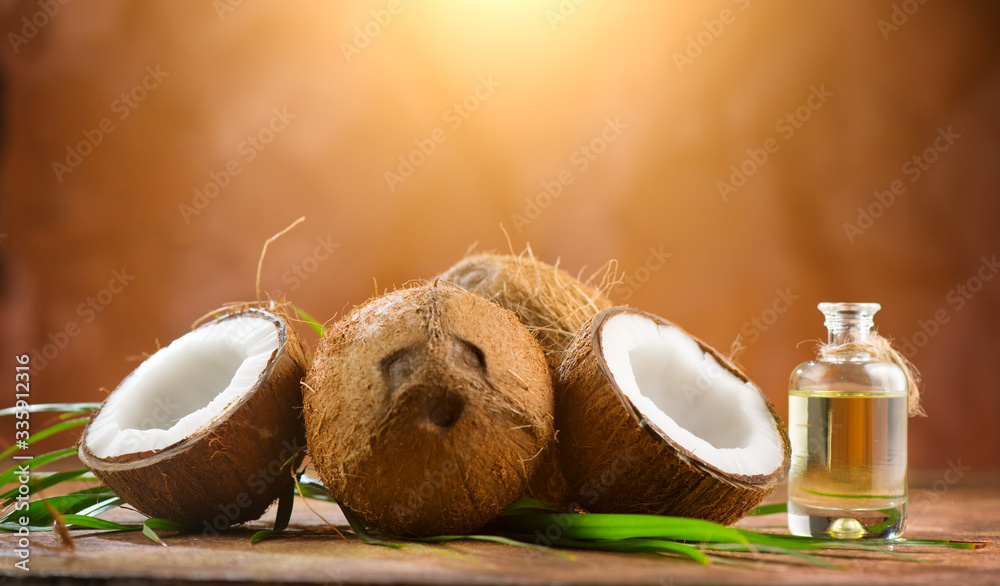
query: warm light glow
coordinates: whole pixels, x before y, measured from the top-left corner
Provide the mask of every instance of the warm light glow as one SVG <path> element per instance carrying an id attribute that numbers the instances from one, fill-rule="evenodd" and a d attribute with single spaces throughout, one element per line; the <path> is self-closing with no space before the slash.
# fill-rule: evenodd
<path id="1" fill-rule="evenodd" d="M 195 317 L 224 302 L 254 299 L 254 274 L 262 242 L 301 215 L 308 220 L 270 247 L 261 274 L 261 289 L 288 297 L 325 321 L 382 289 L 441 273 L 469 248 L 503 251 L 530 243 L 538 258 L 587 274 L 614 258 L 625 279 L 612 292 L 614 300 L 673 319 L 713 346 L 727 349 L 738 334 L 746 348 L 739 361 L 782 410 L 788 367 L 805 359 L 801 340 L 815 336 L 806 307 L 828 297 L 876 298 L 891 310 L 882 328 L 912 348 L 931 387 L 958 380 L 963 388 L 989 388 L 996 337 L 981 329 L 998 303 L 994 278 L 969 299 L 954 289 L 991 268 L 1000 202 L 989 156 L 997 152 L 994 11 L 985 3 L 595 0 L 291 0 L 268 2 L 146 0 L 132 3 L 65 3 L 51 16 L 30 0 L 0 11 L 7 27 L 2 59 L 5 119 L 0 192 L 0 312 L 10 336 L 7 355 L 29 351 L 41 371 L 38 400 L 79 400 L 68 395 L 111 385 L 127 370 L 122 358 L 149 349 L 152 338 L 177 334 Z M 926 462 L 945 462 L 964 448 L 926 436 L 912 451 Z M 927 405 L 957 414 L 982 400 L 971 392 Z M 113 270 L 135 278 L 121 294 L 106 289 Z M 979 422 L 953 428 L 995 431 L 982 444 L 997 445 L 998 426 Z M 935 414 L 930 420 L 943 438 L 954 422 Z"/>

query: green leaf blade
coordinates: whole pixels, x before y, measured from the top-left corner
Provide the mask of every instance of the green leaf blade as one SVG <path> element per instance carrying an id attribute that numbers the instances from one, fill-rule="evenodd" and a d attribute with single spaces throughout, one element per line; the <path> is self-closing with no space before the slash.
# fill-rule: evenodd
<path id="1" fill-rule="evenodd" d="M 119 531 L 136 531 L 141 529 L 141 525 L 135 524 L 127 525 L 121 524 L 91 516 L 75 514 L 66 514 L 61 516 L 64 523 L 70 528 L 84 528 Z"/>
<path id="2" fill-rule="evenodd" d="M 101 403 L 97 402 L 82 402 L 78 403 L 51 403 L 31 405 L 26 408 L 11 407 L 0 410 L 0 417 L 13 415 L 23 412 L 35 413 L 44 412 L 66 412 L 70 413 L 81 412 L 89 412 L 98 408 Z"/>
<path id="3" fill-rule="evenodd" d="M 323 327 L 321 323 L 304 310 L 292 303 L 291 305 L 298 315 L 317 333 L 321 336 L 323 335 Z"/>
<path id="4" fill-rule="evenodd" d="M 154 542 L 165 547 L 168 545 L 160 539 L 160 538 L 155 532 L 152 527 L 144 523 L 142 527 L 142 532 L 144 536 L 145 536 Z"/>
<path id="5" fill-rule="evenodd" d="M 762 505 L 757 507 L 748 514 L 748 516 L 759 516 L 772 514 L 785 513 L 787 512 L 787 503 L 774 503 L 776 504 Z"/>
<path id="6" fill-rule="evenodd" d="M 280 531 L 274 530 L 261 530 L 256 532 L 251 536 L 250 541 L 251 545 L 254 545 L 268 538 L 280 533 Z"/>
<path id="7" fill-rule="evenodd" d="M 59 484 L 65 481 L 77 479 L 89 473 L 87 468 L 78 469 L 54 473 L 43 476 L 37 473 L 32 474 L 28 485 L 29 494 L 35 494 L 40 491 Z M 19 493 L 19 486 L 16 486 L 0 495 L 0 506 L 4 506 L 13 500 Z"/>
<path id="8" fill-rule="evenodd" d="M 560 537 L 554 540 L 551 544 L 563 547 L 627 553 L 669 553 L 678 554 L 687 557 L 696 562 L 705 565 L 709 564 L 709 559 L 707 555 L 696 547 L 671 540 L 653 539 L 634 539 L 583 541 Z"/>
<path id="9" fill-rule="evenodd" d="M 251 545 L 275 535 L 279 534 L 287 529 L 294 503 L 295 487 L 293 483 L 279 496 L 278 507 L 274 527 L 270 530 L 263 530 L 255 532 L 250 539 Z"/>
<path id="10" fill-rule="evenodd" d="M 30 445 L 65 430 L 84 425 L 90 420 L 84 416 L 83 418 L 77 418 L 64 421 L 49 427 L 28 437 L 26 443 Z M 17 443 L 10 447 L 0 454 L 0 460 L 3 460 L 18 450 Z"/>
<path id="11" fill-rule="evenodd" d="M 713 543 L 700 546 L 701 549 L 717 551 L 734 551 L 760 553 L 770 553 L 795 557 L 811 564 L 830 569 L 843 569 L 844 566 L 829 562 L 816 555 L 806 553 L 796 550 L 767 545 L 756 545 L 752 547 L 743 544 L 725 543 Z"/>
<path id="12" fill-rule="evenodd" d="M 303 497 L 326 502 L 337 502 L 326 490 L 326 489 L 318 479 L 313 478 L 306 474 L 301 474 L 295 491 Z"/>
<path id="13" fill-rule="evenodd" d="M 359 539 L 364 543 L 370 545 L 375 545 L 399 549 L 406 547 L 406 544 L 388 542 L 376 539 L 369 534 L 365 526 L 364 520 L 352 510 L 341 504 L 340 507 L 352 530 Z"/>
<path id="14" fill-rule="evenodd" d="M 189 530 L 186 526 L 180 523 L 166 519 L 151 517 L 144 520 L 144 525 L 149 526 L 150 528 L 158 530 L 183 532 Z"/>
<path id="15" fill-rule="evenodd" d="M 22 474 L 21 467 L 31 470 L 45 464 L 59 460 L 76 454 L 77 451 L 75 447 L 71 447 L 36 456 L 29 460 L 21 460 L 13 466 L 0 474 L 0 487 L 12 482 Z"/>
<path id="16" fill-rule="evenodd" d="M 50 529 L 54 519 L 49 507 L 59 515 L 72 514 L 95 515 L 120 505 L 122 501 L 104 486 L 99 486 L 80 490 L 64 495 L 44 498 L 30 501 L 26 508 L 12 510 L 7 516 L 0 520 L 0 527 L 7 528 L 8 524 L 19 524 L 21 517 L 27 517 L 31 526 Z"/>
<path id="17" fill-rule="evenodd" d="M 746 543 L 746 538 L 739 530 L 715 523 L 698 519 L 647 515 L 594 514 L 563 513 L 559 514 L 525 514 L 502 517 L 496 525 L 503 529 L 511 529 L 518 532 L 533 533 L 538 530 L 544 532 L 552 527 L 558 528 L 561 534 L 570 539 L 581 540 L 614 540 L 638 538 L 661 539 L 684 541 L 724 541 Z"/>
<path id="18" fill-rule="evenodd" d="M 169 520 L 157 518 L 147 518 L 142 525 L 142 534 L 154 542 L 167 548 L 167 544 L 156 534 L 155 530 L 182 531 L 186 529 L 184 525 Z"/>

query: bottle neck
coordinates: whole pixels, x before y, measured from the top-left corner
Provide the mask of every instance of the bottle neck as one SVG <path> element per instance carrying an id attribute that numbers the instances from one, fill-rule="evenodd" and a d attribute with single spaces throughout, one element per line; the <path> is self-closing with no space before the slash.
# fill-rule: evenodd
<path id="1" fill-rule="evenodd" d="M 828 325 L 828 345 L 839 346 L 850 343 L 856 343 L 861 344 L 867 342 L 870 336 L 870 326 L 863 326 L 855 324 L 840 324 L 836 325 Z"/>
<path id="2" fill-rule="evenodd" d="M 828 330 L 828 348 L 843 348 L 834 355 L 843 360 L 870 360 L 871 356 L 863 347 L 853 346 L 858 345 L 862 346 L 868 343 L 874 323 L 873 319 L 875 313 L 879 308 L 878 304 L 868 303 L 821 303 L 818 308 L 825 314 L 825 324 Z"/>

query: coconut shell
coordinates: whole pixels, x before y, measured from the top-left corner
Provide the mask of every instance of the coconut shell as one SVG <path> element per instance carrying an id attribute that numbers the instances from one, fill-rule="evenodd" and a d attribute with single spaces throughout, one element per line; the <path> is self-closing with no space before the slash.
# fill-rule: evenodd
<path id="1" fill-rule="evenodd" d="M 553 434 L 551 380 L 541 348 L 512 313 L 477 296 L 450 286 L 433 284 L 399 290 L 380 296 L 353 310 L 324 333 L 304 387 L 304 407 L 310 453 L 321 480 L 337 500 L 376 527 L 394 534 L 413 536 L 470 533 L 489 521 L 525 492 L 526 486 Z"/>
<path id="2" fill-rule="evenodd" d="M 729 525 L 744 517 L 772 492 L 787 473 L 790 460 L 790 446 L 785 427 L 773 405 L 761 394 L 773 418 L 783 444 L 783 462 L 772 474 L 747 476 L 727 473 L 703 461 L 648 423 L 616 385 L 600 350 L 602 327 L 608 318 L 623 312 L 639 314 L 660 324 L 677 326 L 662 318 L 632 309 L 614 308 L 598 313 L 578 332 L 556 374 L 556 420 L 560 438 L 559 461 L 567 482 L 567 499 L 574 505 L 592 512 L 670 515 L 700 518 Z M 701 348 L 742 381 L 748 382 L 747 376 L 728 360 L 697 338 L 691 337 Z"/>
<path id="3" fill-rule="evenodd" d="M 278 330 L 279 346 L 272 355 L 255 386 L 210 427 L 160 450 L 139 452 L 106 458 L 95 457 L 85 442 L 89 428 L 101 411 L 95 411 L 83 433 L 79 453 L 81 460 L 102 482 L 127 503 L 143 514 L 181 523 L 192 529 L 212 533 L 232 525 L 259 518 L 293 482 L 290 471 L 304 456 L 305 436 L 301 410 L 301 381 L 306 373 L 308 352 L 284 317 L 259 309 L 244 309 L 225 314 L 212 322 L 250 316 L 271 321 Z"/>

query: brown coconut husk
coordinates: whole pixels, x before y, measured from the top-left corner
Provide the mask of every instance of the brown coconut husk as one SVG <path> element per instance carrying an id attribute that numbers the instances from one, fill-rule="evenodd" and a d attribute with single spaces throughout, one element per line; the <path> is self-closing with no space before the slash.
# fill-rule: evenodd
<path id="1" fill-rule="evenodd" d="M 560 439 L 559 460 L 568 485 L 567 497 L 572 506 L 593 512 L 671 515 L 699 518 L 730 525 L 746 515 L 770 494 L 787 473 L 790 459 L 790 446 L 785 428 L 776 410 L 761 392 L 783 441 L 784 456 L 782 465 L 771 474 L 747 476 L 726 473 L 706 463 L 648 423 L 631 402 L 617 387 L 600 351 L 602 327 L 609 317 L 624 312 L 640 314 L 660 324 L 675 325 L 649 313 L 625 308 L 614 308 L 598 313 L 579 331 L 556 373 L 556 418 Z M 743 381 L 750 381 L 742 371 L 704 342 L 692 337 L 701 348 Z"/>
<path id="2" fill-rule="evenodd" d="M 475 295 L 437 282 L 394 291 L 357 307 L 325 332 L 304 386 L 304 404 L 308 441 L 314 466 L 333 497 L 377 528 L 399 535 L 416 536 L 471 533 L 499 514 L 523 493 L 553 435 L 551 379 L 540 346 L 512 313 Z"/>
<path id="3" fill-rule="evenodd" d="M 548 364 L 553 371 L 562 360 L 564 352 L 578 330 L 588 319 L 599 311 L 614 306 L 606 294 L 614 284 L 614 266 L 612 262 L 584 282 L 574 277 L 566 271 L 537 259 L 529 246 L 520 255 L 483 253 L 467 256 L 440 275 L 441 279 L 495 302 L 514 313 L 536 338 L 545 352 Z"/>
<path id="4" fill-rule="evenodd" d="M 94 412 L 81 437 L 79 455 L 84 464 L 107 486 L 127 503 L 143 514 L 177 522 L 195 530 L 214 532 L 226 527 L 259 518 L 278 497 L 289 489 L 293 481 L 291 471 L 304 457 L 305 433 L 301 412 L 301 381 L 308 365 L 308 351 L 284 317 L 277 313 L 255 308 L 223 308 L 215 321 L 250 316 L 271 321 L 278 330 L 279 344 L 253 389 L 208 428 L 160 450 L 127 454 L 108 458 L 99 458 L 87 447 L 86 438 L 91 424 L 101 412 L 103 406 Z"/>

